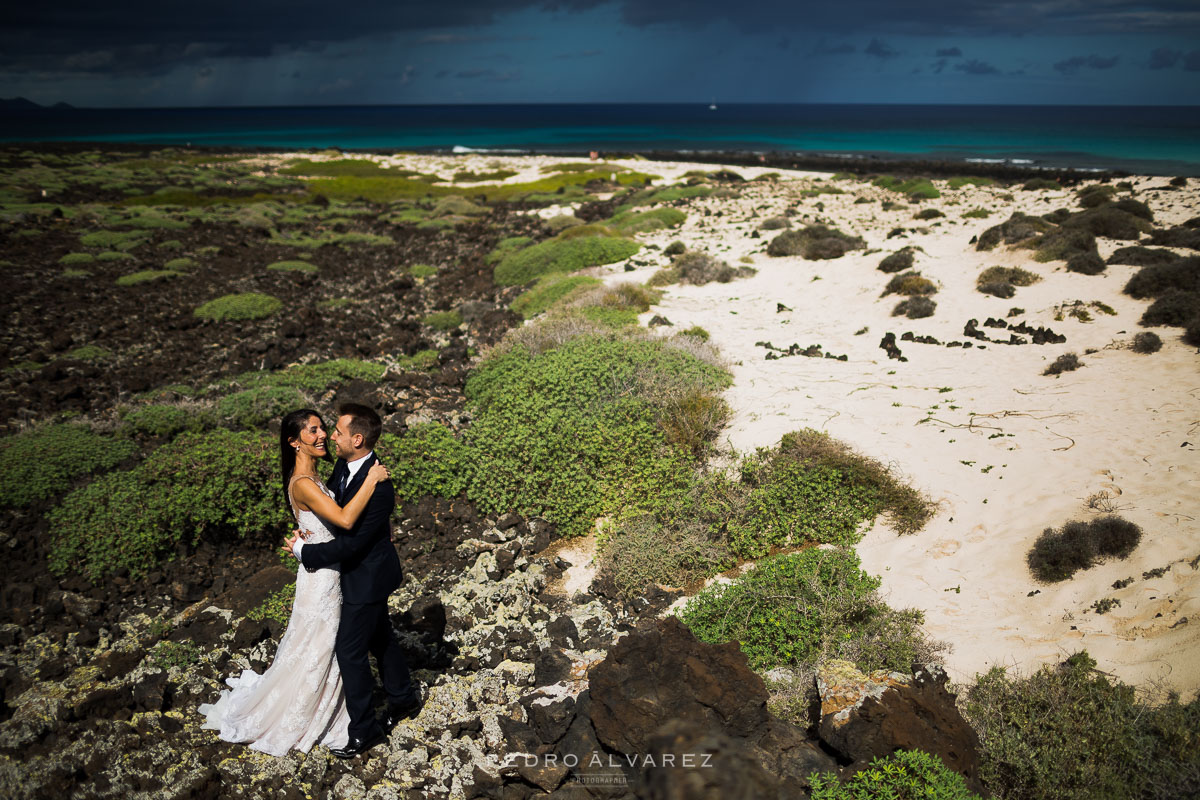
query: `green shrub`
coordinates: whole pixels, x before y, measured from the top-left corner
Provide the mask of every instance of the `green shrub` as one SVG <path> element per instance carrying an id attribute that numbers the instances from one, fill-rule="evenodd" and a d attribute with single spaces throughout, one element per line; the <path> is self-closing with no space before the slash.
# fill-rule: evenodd
<path id="1" fill-rule="evenodd" d="M 520 331 L 519 344 L 494 350 L 467 381 L 466 392 L 475 419 L 463 437 L 477 453 L 477 470 L 468 493 L 483 509 L 541 515 L 557 523 L 564 535 L 576 535 L 588 529 L 597 517 L 619 510 L 632 511 L 669 503 L 687 490 L 692 468 L 691 455 L 669 444 L 660 421 L 671 398 L 694 388 L 714 393 L 728 384 L 728 374 L 665 342 L 630 334 L 598 335 L 572 319 L 542 323 L 545 336 L 570 338 L 548 342 L 553 348 L 532 350 L 527 344 L 539 331 Z"/>
<path id="2" fill-rule="evenodd" d="M 247 612 L 246 617 L 252 620 L 261 621 L 269 619 L 275 620 L 286 626 L 289 622 L 295 597 L 295 582 L 287 584 L 271 594 L 257 607 Z"/>
<path id="3" fill-rule="evenodd" d="M 436 218 L 450 216 L 474 216 L 488 214 L 490 209 L 478 205 L 463 197 L 455 195 L 450 195 L 440 199 L 433 207 L 431 215 Z"/>
<path id="4" fill-rule="evenodd" d="M 1059 530 L 1046 528 L 1027 554 L 1027 563 L 1037 580 L 1046 583 L 1067 580 L 1078 570 L 1087 569 L 1108 558 L 1124 559 L 1129 556 L 1139 543 L 1142 533 L 1138 526 L 1119 517 L 1109 515 L 1087 522 L 1068 522 Z"/>
<path id="5" fill-rule="evenodd" d="M 534 286 L 516 298 L 510 305 L 510 309 L 524 318 L 528 319 L 546 311 L 564 298 L 583 288 L 602 285 L 598 279 L 586 276 L 575 276 L 552 273 L 541 277 Z"/>
<path id="6" fill-rule="evenodd" d="M 1006 283 L 1022 287 L 1030 286 L 1040 281 L 1041 277 L 1035 273 L 1018 267 L 993 266 L 982 271 L 976 280 L 977 289 L 983 291 L 981 287 L 987 284 Z"/>
<path id="7" fill-rule="evenodd" d="M 397 495 L 405 502 L 412 502 L 426 495 L 433 495 L 454 498 L 466 491 L 475 465 L 475 453 L 469 447 L 458 440 L 452 431 L 443 425 L 432 423 L 413 425 L 402 437 L 389 434 L 382 435 L 376 448 L 382 460 L 387 463 Z"/>
<path id="8" fill-rule="evenodd" d="M 1123 290 L 1127 294 L 1137 299 L 1159 297 L 1171 290 L 1194 292 L 1200 292 L 1200 257 L 1179 258 L 1166 263 L 1145 266 L 1130 278 Z"/>
<path id="9" fill-rule="evenodd" d="M 734 268 L 724 261 L 699 251 L 689 251 L 675 257 L 673 267 L 679 281 L 691 285 L 702 285 L 712 282 L 727 283 L 739 277 L 753 275 L 755 270 L 746 267 Z"/>
<path id="10" fill-rule="evenodd" d="M 682 226 L 686 219 L 686 214 L 678 209 L 663 207 L 641 212 L 629 210 L 621 212 L 608 219 L 604 224 L 621 234 L 628 235 Z"/>
<path id="11" fill-rule="evenodd" d="M 81 264 L 92 263 L 95 259 L 94 255 L 87 253 L 68 253 L 61 257 L 57 263 L 68 266 Z"/>
<path id="12" fill-rule="evenodd" d="M 168 404 L 150 404 L 130 411 L 124 418 L 124 422 L 135 431 L 157 437 L 170 438 L 183 431 L 200 431 L 208 424 L 207 415 L 197 409 Z"/>
<path id="13" fill-rule="evenodd" d="M 1088 231 L 1082 228 L 1062 227 L 1050 231 L 1036 239 L 1025 244 L 1036 249 L 1034 260 L 1040 263 L 1056 260 L 1068 260 L 1077 255 L 1097 253 L 1095 237 Z"/>
<path id="14" fill-rule="evenodd" d="M 1065 227 L 1086 231 L 1092 235 L 1124 240 L 1137 240 L 1141 234 L 1152 230 L 1151 223 L 1139 216 L 1120 209 L 1115 203 L 1073 214 L 1061 224 Z"/>
<path id="15" fill-rule="evenodd" d="M 963 776 L 947 768 L 939 757 L 920 751 L 898 750 L 885 758 L 879 757 L 872 760 L 870 766 L 853 773 L 843 784 L 834 773 L 814 774 L 810 776 L 811 800 L 928 800 L 982 800 L 969 790 Z"/>
<path id="16" fill-rule="evenodd" d="M 68 268 L 61 273 L 64 278 L 78 278 L 89 277 L 93 274 L 90 271 L 77 268 Z"/>
<path id="17" fill-rule="evenodd" d="M 768 246 L 768 256 L 789 256 L 800 255 L 810 260 L 837 258 L 851 250 L 865 248 L 865 241 L 820 224 L 809 226 L 800 230 L 788 230 L 775 237 Z"/>
<path id="18" fill-rule="evenodd" d="M 1061 190 L 1062 187 L 1056 180 L 1044 178 L 1034 178 L 1025 182 L 1021 187 L 1025 190 L 1035 191 L 1042 190 Z"/>
<path id="19" fill-rule="evenodd" d="M 885 669 L 909 671 L 915 662 L 927 662 L 934 652 L 921 631 L 922 614 L 917 609 L 895 611 L 878 598 L 879 580 L 861 571 L 857 555 L 850 549 L 809 548 L 796 553 L 771 556 L 761 561 L 731 584 L 715 583 L 689 600 L 679 617 L 700 640 L 716 644 L 736 640 L 753 670 L 763 671 L 782 666 L 811 666 L 835 658 L 851 661 L 862 671 Z"/>
<path id="20" fill-rule="evenodd" d="M 944 213 L 937 209 L 931 208 L 923 209 L 914 215 L 914 219 L 921 220 L 931 220 L 945 217 Z"/>
<path id="21" fill-rule="evenodd" d="M 313 406 L 312 400 L 296 387 L 283 385 L 263 385 L 237 392 L 220 399 L 217 403 L 216 409 L 218 416 L 236 426 L 251 429 L 259 429 L 269 421 L 281 417 L 293 409 Z"/>
<path id="22" fill-rule="evenodd" d="M 179 240 L 167 240 L 157 244 L 155 248 L 169 250 L 180 250 L 184 249 L 183 243 Z"/>
<path id="23" fill-rule="evenodd" d="M 621 261 L 637 253 L 640 248 L 639 244 L 627 239 L 603 236 L 589 236 L 563 240 L 553 239 L 515 252 L 503 258 L 494 268 L 494 281 L 500 285 L 520 285 L 552 272 L 573 272 L 582 268 Z"/>
<path id="24" fill-rule="evenodd" d="M 85 426 L 74 424 L 58 424 L 38 428 L 0 439 L 0 508 L 20 508 L 65 492 L 74 479 L 110 469 L 134 453 L 136 446 L 131 442 L 101 434 Z"/>
<path id="25" fill-rule="evenodd" d="M 786 216 L 780 215 L 764 218 L 758 226 L 759 230 L 778 230 L 791 228 L 791 220 Z"/>
<path id="26" fill-rule="evenodd" d="M 1103 259 L 1099 256 L 1098 252 L 1092 251 L 1079 253 L 1070 257 L 1067 261 L 1066 269 L 1070 272 L 1089 275 L 1095 275 L 1103 273 L 1106 269 L 1106 265 Z"/>
<path id="27" fill-rule="evenodd" d="M 129 471 L 109 473 L 70 494 L 48 515 L 50 534 L 49 567 L 59 577 L 75 571 L 96 582 L 114 569 L 125 568 L 135 577 L 144 574 L 179 545 L 195 543 L 202 534 L 241 538 L 249 533 L 281 527 L 290 517 L 279 494 L 278 445 L 267 433 L 217 430 L 182 434 L 153 453 L 142 464 Z"/>
<path id="28" fill-rule="evenodd" d="M 1026 677 L 1013 676 L 998 666 L 979 678 L 966 694 L 964 712 L 980 736 L 981 777 L 988 790 L 999 800 L 1023 800 L 1034 797 L 1049 800 L 1126 800 L 1193 796 L 1200 783 L 1200 700 L 1182 704 L 1172 695 L 1166 703 L 1155 707 L 1139 699 L 1133 687 L 1109 679 L 1095 669 L 1097 663 L 1082 651 L 1057 666 L 1047 666 Z"/>
<path id="29" fill-rule="evenodd" d="M 1065 353 L 1057 358 L 1046 369 L 1042 375 L 1056 375 L 1066 372 L 1073 371 L 1084 365 L 1075 353 Z"/>
<path id="30" fill-rule="evenodd" d="M 284 303 L 273 297 L 259 293 L 243 293 L 226 295 L 207 302 L 194 310 L 194 315 L 200 318 L 214 321 L 262 319 L 271 315 L 282 309 Z"/>
<path id="31" fill-rule="evenodd" d="M 1095 208 L 1106 204 L 1116 195 L 1116 190 L 1113 186 L 1100 184 L 1085 187 L 1078 190 L 1077 195 L 1080 205 L 1084 208 Z"/>
<path id="32" fill-rule="evenodd" d="M 73 359 L 84 361 L 101 361 L 109 359 L 113 356 L 112 352 L 100 346 L 90 344 L 75 348 L 68 353 L 67 357 Z"/>
<path id="33" fill-rule="evenodd" d="M 686 246 L 680 240 L 675 240 L 668 245 L 663 251 L 664 254 L 668 256 L 675 256 L 686 252 Z"/>
<path id="34" fill-rule="evenodd" d="M 671 285 L 679 282 L 680 278 L 679 271 L 673 267 L 668 267 L 657 270 L 646 282 L 646 287 L 655 288 Z"/>
<path id="35" fill-rule="evenodd" d="M 877 269 L 886 273 L 895 273 L 912 268 L 914 261 L 915 247 L 907 246 L 898 251 L 887 256 L 878 263 Z"/>
<path id="36" fill-rule="evenodd" d="M 133 260 L 134 257 L 125 252 L 111 251 L 105 251 L 96 255 L 96 260 L 102 262 L 112 262 Z"/>
<path id="37" fill-rule="evenodd" d="M 995 180 L 991 178 L 978 176 L 957 176 L 947 179 L 948 188 L 953 189 L 959 189 L 966 185 L 983 186 L 988 186 L 995 185 Z"/>
<path id="38" fill-rule="evenodd" d="M 709 331 L 698 325 L 679 331 L 679 335 L 692 337 L 704 342 L 708 341 L 710 337 Z"/>
<path id="39" fill-rule="evenodd" d="M 886 286 L 882 296 L 893 294 L 899 294 L 907 296 L 923 296 L 937 293 L 937 287 L 933 282 L 914 271 L 904 273 L 895 275 Z"/>
<path id="40" fill-rule="evenodd" d="M 352 380 L 379 381 L 386 370 L 385 365 L 353 359 L 335 359 L 325 362 L 292 366 L 284 370 L 275 372 L 254 371 L 243 373 L 234 378 L 214 385 L 214 390 L 247 389 L 259 387 L 292 387 L 312 393 L 320 392 L 337 383 Z"/>
<path id="41" fill-rule="evenodd" d="M 991 212 L 990 210 L 983 208 L 978 208 L 965 212 L 962 216 L 969 219 L 984 219 L 990 216 Z"/>
<path id="42" fill-rule="evenodd" d="M 438 351 L 430 349 L 419 351 L 412 355 L 399 356 L 394 359 L 396 368 L 402 371 L 427 371 L 433 369 L 439 365 Z"/>
<path id="43" fill-rule="evenodd" d="M 187 667 L 198 662 L 202 653 L 201 649 L 192 641 L 182 641 L 178 642 L 165 640 L 157 643 L 154 648 L 150 651 L 149 658 L 158 667 L 166 669 Z"/>
<path id="44" fill-rule="evenodd" d="M 159 280 L 163 280 L 181 276 L 183 273 L 170 270 L 144 270 L 118 277 L 115 282 L 117 286 L 126 287 Z"/>
<path id="45" fill-rule="evenodd" d="M 913 178 L 904 180 L 891 176 L 881 176 L 871 181 L 874 185 L 900 193 L 914 199 L 934 199 L 941 196 L 940 191 L 934 186 L 930 180 L 923 178 Z"/>
<path id="46" fill-rule="evenodd" d="M 415 278 L 426 278 L 436 274 L 438 269 L 428 264 L 416 264 L 408 267 L 408 273 Z"/>
<path id="47" fill-rule="evenodd" d="M 1150 248 L 1136 245 L 1119 248 L 1108 258 L 1107 263 L 1111 265 L 1128 265 L 1141 267 L 1168 264 L 1177 261 L 1180 257 L 1170 250 Z"/>
<path id="48" fill-rule="evenodd" d="M 442 331 L 448 331 L 459 327 L 462 323 L 461 313 L 456 310 L 450 310 L 448 311 L 436 312 L 426 315 L 423 320 L 424 324 L 437 330 Z"/>
<path id="49" fill-rule="evenodd" d="M 495 247 L 485 258 L 485 263 L 492 265 L 502 260 L 513 253 L 531 244 L 533 240 L 527 236 L 519 236 L 515 237 L 510 237 L 500 240 Z"/>
<path id="50" fill-rule="evenodd" d="M 1053 229 L 1054 225 L 1044 219 L 1016 212 L 1009 219 L 1002 223 L 985 230 L 979 237 L 975 248 L 980 251 L 990 251 L 1001 243 L 1011 245 L 1022 243 Z"/>
<path id="51" fill-rule="evenodd" d="M 118 232 L 114 231 L 96 231 L 80 236 L 80 242 L 86 247 L 125 250 L 144 242 L 149 235 L 141 231 Z"/>
<path id="52" fill-rule="evenodd" d="M 315 273 L 320 270 L 317 266 L 307 261 L 299 260 L 286 260 L 270 263 L 266 269 L 280 271 L 290 271 L 308 273 Z"/>
<path id="53" fill-rule="evenodd" d="M 649 586 L 657 584 L 684 587 L 729 567 L 733 562 L 726 548 L 711 540 L 704 525 L 695 523 L 676 526 L 663 525 L 651 515 L 638 515 L 622 520 L 604 544 L 596 579 L 603 585 L 610 585 L 617 595 L 626 600 L 632 600 Z"/>
<path id="54" fill-rule="evenodd" d="M 1131 348 L 1135 352 L 1141 354 L 1151 354 L 1159 351 L 1162 346 L 1162 340 L 1158 335 L 1152 332 L 1144 331 L 1135 335 Z"/>
<path id="55" fill-rule="evenodd" d="M 892 316 L 904 316 L 909 319 L 926 318 L 932 316 L 936 309 L 936 302 L 927 297 L 915 296 L 899 302 L 893 309 Z"/>

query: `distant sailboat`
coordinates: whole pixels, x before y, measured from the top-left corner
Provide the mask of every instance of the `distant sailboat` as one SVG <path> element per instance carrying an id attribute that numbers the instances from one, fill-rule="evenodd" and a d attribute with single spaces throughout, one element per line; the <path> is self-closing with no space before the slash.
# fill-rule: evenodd
<path id="1" fill-rule="evenodd" d="M 718 107 L 716 103 L 715 102 L 715 97 L 711 103 L 710 101 L 709 109 L 710 111 L 714 111 L 718 109 Z"/>

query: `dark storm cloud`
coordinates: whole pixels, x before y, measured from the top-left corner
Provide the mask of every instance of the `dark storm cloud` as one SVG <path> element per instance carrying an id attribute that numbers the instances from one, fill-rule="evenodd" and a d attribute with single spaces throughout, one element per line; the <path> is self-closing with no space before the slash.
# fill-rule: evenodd
<path id="1" fill-rule="evenodd" d="M 1100 70 L 1112 68 L 1120 61 L 1118 56 L 1103 57 L 1092 54 L 1087 56 L 1077 56 L 1057 62 L 1052 66 L 1056 71 L 1067 75 L 1074 74 L 1083 68 Z"/>
<path id="2" fill-rule="evenodd" d="M 842 43 L 831 45 L 824 43 L 819 43 L 815 49 L 815 53 L 822 55 L 840 55 L 851 54 L 856 51 L 856 47 L 849 43 Z"/>
<path id="3" fill-rule="evenodd" d="M 1170 68 L 1175 66 L 1183 54 L 1179 51 L 1168 48 L 1157 48 L 1151 54 L 1148 66 L 1152 70 L 1157 70 Z"/>
<path id="4" fill-rule="evenodd" d="M 872 39 L 863 52 L 868 55 L 882 59 L 888 59 L 897 57 L 899 53 L 884 42 L 878 39 Z"/>
<path id="5" fill-rule="evenodd" d="M 127 0 L 121 3 L 97 3 L 92 0 L 61 0 L 55 3 L 9 3 L 0 8 L 0 67 L 15 71 L 45 70 L 64 71 L 68 57 L 76 57 L 73 70 L 147 73 L 200 58 L 194 48 L 209 48 L 206 57 L 253 58 L 364 38 L 418 35 L 428 44 L 474 42 L 499 18 L 517 11 L 577 12 L 611 5 L 625 22 L 632 25 L 729 26 L 741 31 L 814 32 L 845 36 L 868 26 L 876 34 L 984 34 L 1065 31 L 1078 35 L 1098 32 L 1200 34 L 1200 10 L 1194 0 L 1047 0 L 1034 4 L 1018 0 L 913 0 L 904 4 L 888 0 L 842 0 L 833 4 L 814 0 L 747 0 L 737 4 L 722 0 L 453 0 L 435 3 L 418 0 L 365 0 L 333 7 L 310 0 L 222 0 L 187 6 L 155 0 Z"/>
<path id="6" fill-rule="evenodd" d="M 997 74 L 1001 71 L 991 64 L 976 59 L 972 59 L 967 61 L 955 64 L 953 69 L 960 72 L 971 75 L 984 75 Z"/>
<path id="7" fill-rule="evenodd" d="M 946 58 L 961 57 L 962 53 L 961 49 L 957 47 L 949 47 L 951 48 L 938 49 L 935 54 L 940 58 Z"/>
<path id="8" fill-rule="evenodd" d="M 783 26 L 800 30 L 847 31 L 860 30 L 867 24 L 881 33 L 928 34 L 954 31 L 975 34 L 1043 32 L 1048 29 L 1077 33 L 1200 32 L 1200 12 L 1194 0 L 1050 0 L 1033 4 L 1019 0 L 911 0 L 902 4 L 891 0 L 844 0 L 840 2 L 795 2 L 791 0 L 752 0 L 734 4 L 724 0 L 618 0 L 624 20 L 636 25 L 667 23 L 702 24 L 709 22 L 730 23 L 745 31 L 777 30 Z M 566 7 L 602 4 L 577 0 L 559 4 Z"/>

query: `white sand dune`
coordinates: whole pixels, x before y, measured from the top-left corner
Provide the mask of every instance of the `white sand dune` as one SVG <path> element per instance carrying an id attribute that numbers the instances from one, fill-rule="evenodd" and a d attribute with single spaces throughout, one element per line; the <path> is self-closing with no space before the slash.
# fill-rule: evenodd
<path id="1" fill-rule="evenodd" d="M 1074 194 L 968 187 L 919 206 L 944 210 L 947 219 L 916 223 L 914 206 L 882 213 L 879 202 L 854 204 L 855 194 L 800 197 L 814 176 L 793 175 L 797 182 L 750 185 L 739 200 L 704 200 L 697 205 L 724 217 L 693 212 L 682 231 L 658 234 L 659 245 L 675 239 L 733 262 L 750 253 L 758 275 L 728 284 L 672 287 L 651 314 L 662 314 L 678 329 L 700 324 L 733 363 L 734 385 L 725 395 L 735 411 L 728 442 L 741 452 L 775 444 L 784 433 L 807 426 L 823 431 L 894 467 L 939 503 L 939 514 L 919 534 L 901 537 L 878 523 L 857 547 L 866 570 L 883 577 L 883 591 L 891 605 L 923 609 L 929 634 L 952 645 L 947 667 L 962 682 L 996 664 L 1029 670 L 1086 647 L 1103 669 L 1129 682 L 1192 693 L 1200 686 L 1200 571 L 1189 562 L 1200 554 L 1200 359 L 1175 328 L 1159 329 L 1165 345 L 1157 354 L 1140 355 L 1127 348 L 1146 303 L 1120 294 L 1134 267 L 1114 266 L 1098 277 L 1067 273 L 1062 262 L 1035 263 L 1030 250 L 976 252 L 969 239 L 1017 210 L 1039 214 L 1074 205 Z M 1142 526 L 1144 541 L 1128 560 L 1104 563 L 1057 585 L 1036 585 L 1025 563 L 1026 553 L 1042 529 L 1100 514 L 1086 502 L 1103 491 L 1118 514 Z M 870 249 L 827 262 L 761 254 L 773 232 L 747 238 L 763 216 L 797 208 L 796 222 L 822 220 L 865 238 Z M 942 341 L 966 341 L 962 327 L 970 319 L 1004 318 L 1014 306 L 1025 311 L 1010 318 L 1066 335 L 1066 344 L 956 348 L 898 341 L 907 362 L 889 360 L 878 344 L 884 333 L 930 335 Z M 935 316 L 915 321 L 890 315 L 899 297 L 879 297 L 890 276 L 875 270 L 883 256 L 908 244 L 919 246 L 915 268 L 939 285 Z M 1044 278 L 1007 301 L 978 293 L 973 285 L 980 270 L 993 265 L 1022 266 Z M 1197 213 L 1197 189 L 1149 195 L 1144 190 L 1166 179 L 1141 179 L 1136 185 L 1161 224 L 1174 224 Z M 765 361 L 764 339 L 779 347 L 819 344 L 848 362 L 801 356 Z M 1056 307 L 1076 301 L 1108 304 L 1115 316 L 1090 307 L 1091 322 L 1056 317 Z M 1079 354 L 1085 367 L 1055 378 L 1041 375 L 1047 365 L 1065 351 Z M 629 274 L 609 267 L 606 280 L 644 279 L 652 269 Z M 1093 612 L 1092 603 L 1111 596 L 1121 604 L 1103 616 Z M 851 181 L 845 188 L 876 199 L 889 194 Z M 994 211 L 986 220 L 962 219 L 963 212 L 980 206 Z M 1143 572 L 1170 566 L 1162 577 L 1142 578 Z M 1111 584 L 1130 576 L 1134 582 L 1118 591 Z M 1119 245 L 1102 240 L 1102 256 Z M 898 226 L 912 232 L 888 240 Z M 1009 334 L 982 327 L 995 339 Z"/>

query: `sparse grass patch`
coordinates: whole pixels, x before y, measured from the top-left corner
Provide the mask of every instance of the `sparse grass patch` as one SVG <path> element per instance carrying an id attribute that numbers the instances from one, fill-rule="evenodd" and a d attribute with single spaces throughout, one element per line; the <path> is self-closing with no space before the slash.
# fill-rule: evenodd
<path id="1" fill-rule="evenodd" d="M 1040 281 L 1041 277 L 1035 273 L 1018 267 L 993 266 L 983 270 L 977 278 L 976 283 L 977 289 L 982 292 L 984 286 L 989 284 L 1004 283 L 1014 286 L 1024 287 L 1032 285 Z"/>
<path id="2" fill-rule="evenodd" d="M 168 260 L 163 266 L 164 270 L 177 271 L 183 271 L 197 266 L 197 264 L 193 259 L 186 257 L 181 257 Z"/>
<path id="3" fill-rule="evenodd" d="M 284 303 L 273 297 L 259 293 L 243 293 L 226 295 L 204 303 L 194 310 L 194 315 L 200 318 L 214 321 L 263 319 L 282 309 Z"/>
<path id="4" fill-rule="evenodd" d="M 67 266 L 72 266 L 82 264 L 89 264 L 95 262 L 95 257 L 89 253 L 67 253 L 58 260 L 58 263 Z"/>
<path id="5" fill-rule="evenodd" d="M 407 269 L 408 273 L 416 278 L 426 278 L 436 274 L 437 272 L 437 268 L 426 264 L 414 264 Z"/>
<path id="6" fill-rule="evenodd" d="M 618 213 L 603 223 L 621 235 L 630 235 L 681 226 L 686 220 L 686 213 L 674 208 L 664 207 L 641 212 L 629 210 Z"/>
<path id="7" fill-rule="evenodd" d="M 246 617 L 252 620 L 259 621 L 270 619 L 277 621 L 286 626 L 289 622 L 295 595 L 295 583 L 293 582 L 285 585 L 264 599 L 260 605 L 246 613 Z"/>
<path id="8" fill-rule="evenodd" d="M 96 260 L 100 262 L 112 262 L 133 260 L 134 258 L 130 253 L 115 251 L 105 251 L 96 255 Z"/>
<path id="9" fill-rule="evenodd" d="M 67 353 L 67 357 L 73 359 L 84 361 L 102 361 L 110 358 L 114 355 L 111 351 L 97 345 L 88 344 L 74 349 Z"/>
<path id="10" fill-rule="evenodd" d="M 518 236 L 503 239 L 498 242 L 496 246 L 485 258 L 485 263 L 490 264 L 494 264 L 502 260 L 509 255 L 531 244 L 532 238 L 525 236 Z"/>
<path id="11" fill-rule="evenodd" d="M 1046 368 L 1042 375 L 1058 375 L 1065 372 L 1073 371 L 1084 365 L 1075 353 L 1066 353 L 1056 358 L 1054 362 Z"/>
<path id="12" fill-rule="evenodd" d="M 992 212 L 985 208 L 980 207 L 967 211 L 962 214 L 963 218 L 974 219 L 984 219 L 990 216 Z"/>

